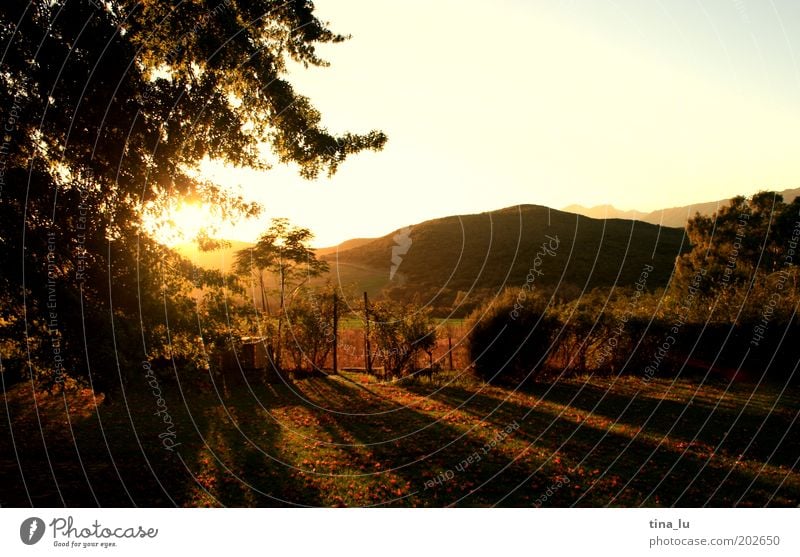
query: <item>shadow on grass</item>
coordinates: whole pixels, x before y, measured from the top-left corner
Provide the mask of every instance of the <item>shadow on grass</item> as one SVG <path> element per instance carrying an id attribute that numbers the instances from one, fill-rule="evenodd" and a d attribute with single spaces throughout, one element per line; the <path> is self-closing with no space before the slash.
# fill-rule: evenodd
<path id="1" fill-rule="evenodd" d="M 163 396 L 174 425 L 176 450 L 166 451 L 159 436 L 166 430 L 152 393 L 141 385 L 127 392 L 130 415 L 121 397 L 95 411 L 90 399 L 70 400 L 75 443 L 64 423 L 67 414 L 55 404 L 42 410 L 45 440 L 56 481 L 51 474 L 38 426 L 24 395 L 9 398 L 15 446 L 6 419 L 0 429 L 0 504 L 7 506 L 138 506 L 203 505 L 250 506 L 369 504 L 429 506 L 476 505 L 529 506 L 560 478 L 568 476 L 570 485 L 558 489 L 548 500 L 547 505 L 703 505 L 730 506 L 740 498 L 745 505 L 797 505 L 800 486 L 791 468 L 798 439 L 797 429 L 790 429 L 786 409 L 772 415 L 739 466 L 731 467 L 763 419 L 756 409 L 743 415 L 731 436 L 723 437 L 738 412 L 734 405 L 718 409 L 705 427 L 700 427 L 711 411 L 707 398 L 688 407 L 676 400 L 654 400 L 652 392 L 631 401 L 631 395 L 617 390 L 609 392 L 595 385 L 558 383 L 543 397 L 550 385 L 533 385 L 528 392 L 504 401 L 509 392 L 498 388 L 446 387 L 436 391 L 424 383 L 408 386 L 361 384 L 338 377 L 300 379 L 291 384 L 232 385 L 218 397 L 214 390 L 184 387 L 182 396 L 175 383 L 163 382 Z M 487 451 L 482 450 L 493 435 L 515 422 L 521 427 Z M 784 476 L 772 466 L 760 474 L 760 464 L 777 448 L 770 465 L 786 463 Z M 685 413 L 661 448 L 655 446 L 685 408 Z M 28 487 L 27 494 L 14 455 L 16 447 Z M 710 459 L 712 449 L 724 438 L 719 455 Z M 463 467 L 462 463 L 476 453 L 480 458 Z M 700 443 L 687 444 L 697 432 Z M 652 415 L 645 430 L 638 429 Z"/>
<path id="2" fill-rule="evenodd" d="M 673 400 L 652 398 L 651 394 L 643 393 L 634 399 L 590 384 L 580 385 L 559 383 L 552 386 L 539 384 L 531 385 L 528 390 L 531 394 L 542 397 L 546 391 L 546 400 L 603 416 L 638 428 L 647 421 L 647 431 L 663 436 L 668 434 L 671 438 L 688 442 L 695 440 L 713 447 L 719 446 L 719 450 L 736 458 L 740 455 L 747 459 L 792 467 L 796 461 L 798 455 L 792 448 L 800 445 L 800 428 L 788 414 L 748 408 L 735 407 L 740 403 L 744 406 L 744 400 L 736 400 L 733 409 L 723 404 L 718 406 L 702 398 L 702 387 L 692 405 Z M 726 399 L 731 403 L 736 394 L 730 393 Z"/>
<path id="3" fill-rule="evenodd" d="M 589 425 L 585 422 L 590 404 L 579 395 L 580 385 L 564 384 L 549 393 L 546 400 L 560 405 L 546 410 L 547 406 L 524 405 L 504 400 L 504 396 L 493 396 L 456 387 L 444 388 L 437 391 L 420 386 L 410 386 L 410 390 L 464 410 L 479 419 L 500 425 L 516 419 L 521 425 L 520 432 L 526 439 L 561 459 L 567 460 L 571 469 L 580 463 L 586 477 L 578 479 L 571 472 L 571 483 L 585 489 L 604 472 L 604 476 L 578 504 L 584 505 L 630 504 L 703 505 L 714 493 L 709 505 L 730 506 L 741 498 L 744 505 L 795 505 L 799 494 L 796 484 L 779 486 L 782 476 L 758 475 L 758 468 L 745 470 L 738 467 L 731 471 L 731 466 L 712 458 L 709 462 L 710 451 L 689 451 L 681 455 L 686 446 L 670 438 L 655 451 L 658 442 L 634 437 L 637 430 L 633 427 L 629 435 L 607 430 L 619 414 L 636 416 L 630 410 L 623 414 L 623 410 L 630 398 L 613 396 L 601 407 L 605 413 L 594 412 L 603 420 L 602 426 Z M 644 433 L 659 433 L 672 425 L 657 412 Z M 554 505 L 572 505 L 576 500 L 570 500 L 568 491 L 562 491 L 551 500 Z M 676 411 L 677 402 L 672 402 L 666 416 Z M 655 401 L 644 399 L 642 405 L 655 405 Z M 627 483 L 627 489 L 618 497 L 619 490 Z M 597 392 L 593 388 L 588 395 L 597 397 Z M 777 489 L 779 494 L 772 500 L 772 495 Z M 493 388 L 492 393 L 506 393 Z M 691 483 L 690 490 L 682 494 Z M 632 425 L 639 425 L 632 419 Z"/>
<path id="4" fill-rule="evenodd" d="M 213 390 L 184 387 L 182 396 L 175 382 L 161 381 L 161 389 L 174 434 L 175 448 L 168 450 L 160 438 L 169 428 L 157 411 L 156 400 L 151 391 L 133 386 L 126 394 L 128 408 L 120 395 L 113 405 L 100 405 L 85 416 L 71 416 L 74 441 L 66 425 L 66 412 L 51 412 L 42 419 L 47 455 L 36 422 L 28 418 L 14 420 L 25 400 L 10 409 L 15 440 L 12 446 L 7 419 L 0 430 L 0 471 L 4 471 L 0 502 L 4 506 L 165 506 L 188 506 L 205 505 L 252 506 L 319 505 L 320 497 L 311 484 L 304 482 L 297 471 L 275 461 L 281 458 L 281 427 L 268 414 L 269 409 L 292 401 L 288 389 L 252 384 L 253 392 L 244 385 L 234 385 L 221 403 Z M 24 485 L 19 471 L 20 465 L 27 481 Z M 19 467 L 14 456 L 15 448 L 20 458 Z"/>
<path id="5" fill-rule="evenodd" d="M 477 435 L 479 430 L 454 426 L 432 415 L 407 406 L 401 406 L 391 397 L 382 396 L 376 388 L 373 393 L 374 413 L 368 416 L 339 414 L 326 425 L 336 438 L 350 440 L 351 446 L 347 448 L 351 453 L 366 452 L 368 456 L 362 459 L 368 468 L 378 464 L 380 470 L 390 471 L 412 487 L 399 499 L 388 499 L 381 502 L 391 505 L 443 506 L 452 504 L 485 506 L 493 504 L 517 486 L 506 480 L 510 478 L 517 480 L 532 475 L 520 489 L 519 500 L 526 507 L 553 479 L 543 471 L 531 474 L 524 462 L 512 462 L 513 456 L 502 450 L 482 451 L 491 434 Z M 327 401 L 335 401 L 337 405 L 345 407 L 363 396 L 363 386 L 340 380 L 330 380 L 317 386 L 319 395 Z M 479 459 L 466 465 L 461 465 L 473 455 L 478 455 Z M 425 402 L 415 397 L 410 404 Z M 493 480 L 489 480 L 504 468 L 506 470 Z M 487 481 L 487 485 L 476 491 L 477 487 Z M 399 388 L 392 388 L 399 392 L 405 392 Z"/>

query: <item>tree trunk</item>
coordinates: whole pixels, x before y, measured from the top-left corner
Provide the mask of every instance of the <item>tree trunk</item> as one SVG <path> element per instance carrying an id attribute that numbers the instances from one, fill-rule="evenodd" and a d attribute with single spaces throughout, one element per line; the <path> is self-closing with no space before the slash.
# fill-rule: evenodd
<path id="1" fill-rule="evenodd" d="M 337 348 L 338 348 L 338 318 L 337 295 L 334 290 L 333 297 L 333 374 L 338 373 Z"/>
<path id="2" fill-rule="evenodd" d="M 263 277 L 263 270 L 259 270 L 259 280 L 261 295 L 262 307 L 262 311 L 268 316 L 270 315 L 270 311 L 269 304 L 264 286 Z"/>
<path id="3" fill-rule="evenodd" d="M 280 293 L 279 308 L 277 337 L 276 365 L 277 369 L 281 369 L 282 352 L 283 346 L 282 329 L 285 307 L 285 275 L 283 263 L 281 259 L 279 270 Z"/>

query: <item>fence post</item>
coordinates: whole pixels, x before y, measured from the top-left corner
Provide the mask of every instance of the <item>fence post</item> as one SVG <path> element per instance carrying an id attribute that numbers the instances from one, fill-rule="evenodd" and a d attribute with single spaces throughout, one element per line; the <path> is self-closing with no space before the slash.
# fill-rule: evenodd
<path id="1" fill-rule="evenodd" d="M 333 296 L 333 374 L 338 373 L 337 348 L 338 348 L 338 305 L 337 294 L 334 289 Z"/>
<path id="2" fill-rule="evenodd" d="M 364 303 L 365 325 L 364 346 L 365 344 L 365 368 L 367 373 L 371 375 L 371 361 L 370 352 L 369 329 L 369 321 L 368 298 L 367 292 L 365 290 L 364 295 Z"/>
<path id="3" fill-rule="evenodd" d="M 452 371 L 454 370 L 453 359 L 452 338 L 451 331 L 448 327 L 448 348 L 449 366 L 449 370 Z"/>

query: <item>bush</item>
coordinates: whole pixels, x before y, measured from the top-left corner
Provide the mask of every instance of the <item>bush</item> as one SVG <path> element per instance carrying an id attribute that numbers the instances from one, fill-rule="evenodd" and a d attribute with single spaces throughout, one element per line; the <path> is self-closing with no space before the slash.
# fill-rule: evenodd
<path id="1" fill-rule="evenodd" d="M 374 361 L 384 366 L 387 376 L 398 378 L 417 371 L 417 358 L 421 353 L 430 351 L 436 344 L 436 331 L 427 310 L 414 304 L 403 306 L 384 300 L 374 305 L 371 309 L 370 337 L 374 347 Z"/>
<path id="2" fill-rule="evenodd" d="M 323 369 L 333 346 L 334 333 L 333 328 L 333 307 L 332 294 L 328 292 L 301 291 L 300 295 L 293 297 L 286 309 L 285 348 L 291 357 L 295 371 L 309 368 L 314 371 Z"/>
<path id="3" fill-rule="evenodd" d="M 522 290 L 507 290 L 488 304 L 473 312 L 467 321 L 468 336 L 467 341 L 468 350 L 476 375 L 484 381 L 492 383 L 522 380 L 535 371 L 542 370 L 551 348 L 551 344 L 560 326 L 560 321 L 546 310 L 546 301 L 541 297 Z"/>

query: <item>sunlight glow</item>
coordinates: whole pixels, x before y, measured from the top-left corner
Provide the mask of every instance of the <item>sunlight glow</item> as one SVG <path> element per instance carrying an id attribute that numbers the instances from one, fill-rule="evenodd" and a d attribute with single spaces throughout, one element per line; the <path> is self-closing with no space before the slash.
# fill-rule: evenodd
<path id="1" fill-rule="evenodd" d="M 160 215 L 149 215 L 144 218 L 144 224 L 146 231 L 152 235 L 157 241 L 168 246 L 172 247 L 195 240 L 202 232 L 212 236 L 217 227 L 217 218 L 211 206 L 206 204 L 180 202 L 169 208 Z"/>
<path id="2" fill-rule="evenodd" d="M 476 0 L 407 1 L 320 0 L 314 3 L 322 18 L 354 37 L 347 42 L 319 48 L 330 68 L 292 68 L 291 80 L 322 112 L 325 125 L 334 132 L 382 129 L 390 138 L 384 151 L 363 153 L 349 159 L 331 179 L 303 180 L 293 166 L 276 165 L 267 173 L 229 167 L 217 162 L 205 164 L 201 175 L 225 186 L 241 186 L 246 198 L 264 205 L 264 214 L 220 233 L 226 239 L 254 241 L 276 215 L 314 230 L 316 246 L 330 246 L 353 237 L 376 237 L 431 218 L 482 212 L 528 202 L 558 208 L 577 203 L 647 211 L 799 186 L 800 77 L 792 48 L 781 31 L 784 23 L 795 37 L 800 14 L 794 1 L 778 1 L 781 10 L 752 2 L 745 21 L 731 2 L 687 2 L 503 0 L 501 9 L 490 9 Z"/>

